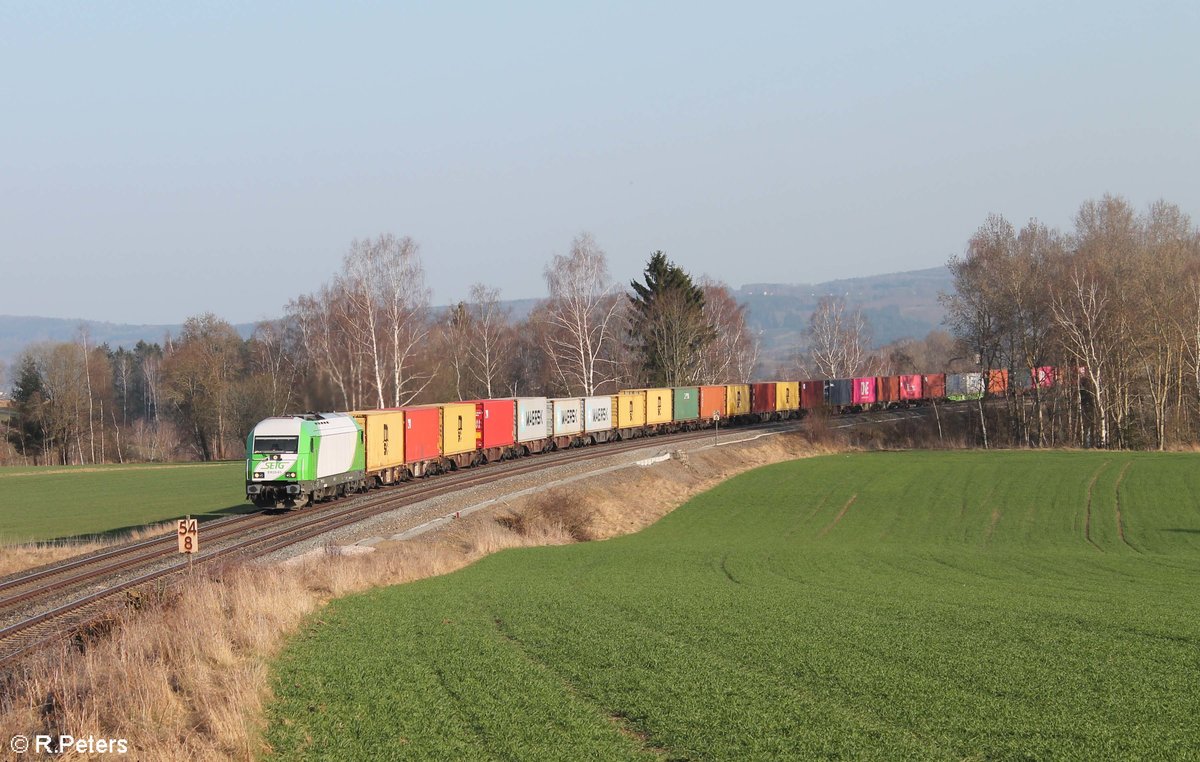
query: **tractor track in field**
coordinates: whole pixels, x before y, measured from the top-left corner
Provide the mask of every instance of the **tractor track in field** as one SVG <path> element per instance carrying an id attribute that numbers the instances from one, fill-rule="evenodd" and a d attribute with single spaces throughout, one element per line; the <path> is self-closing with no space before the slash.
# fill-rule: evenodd
<path id="1" fill-rule="evenodd" d="M 128 606 L 135 606 L 187 578 L 192 569 L 253 557 L 261 557 L 401 508 L 467 488 L 522 475 L 534 474 L 558 465 L 649 448 L 668 449 L 687 442 L 717 438 L 711 429 L 700 430 L 620 441 L 592 447 L 556 451 L 514 461 L 506 461 L 389 487 L 379 492 L 286 512 L 268 510 L 214 519 L 201 524 L 200 549 L 191 560 L 179 560 L 174 532 L 90 553 L 0 579 L 0 669 L 10 668 L 27 654 L 39 648 L 71 638 L 87 640 L 87 633 Z M 887 423 L 926 415 L 924 408 L 842 415 L 844 426 Z M 804 424 L 799 419 L 744 427 L 763 435 L 800 430 Z M 849 510 L 856 496 L 844 506 L 830 528 Z"/>
<path id="2" fill-rule="evenodd" d="M 824 537 L 842 520 L 856 501 L 859 494 L 854 493 L 845 503 L 830 524 L 826 525 L 819 534 L 818 537 Z"/>
<path id="3" fill-rule="evenodd" d="M 1098 551 L 1103 553 L 1105 551 L 1090 537 L 1090 531 L 1094 488 L 1100 474 L 1107 468 L 1111 461 L 1105 460 L 1097 470 L 1093 474 L 1088 484 L 1086 495 L 1085 524 L 1084 531 L 1086 540 Z"/>
<path id="4" fill-rule="evenodd" d="M 1126 462 L 1119 475 L 1114 488 L 1115 510 L 1115 515 L 1118 534 L 1121 541 L 1128 547 L 1136 552 L 1142 552 L 1130 543 L 1126 536 L 1123 524 L 1123 520 L 1120 501 L 1120 488 L 1123 481 L 1133 465 L 1133 461 L 1131 460 Z"/>

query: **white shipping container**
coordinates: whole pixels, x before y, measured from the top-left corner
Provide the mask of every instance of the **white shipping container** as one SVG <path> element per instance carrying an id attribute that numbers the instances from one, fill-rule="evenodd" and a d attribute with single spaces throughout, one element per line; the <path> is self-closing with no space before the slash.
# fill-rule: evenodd
<path id="1" fill-rule="evenodd" d="M 612 396 L 596 396 L 584 398 L 584 420 L 585 430 L 590 433 L 592 432 L 607 431 L 613 428 Z"/>
<path id="2" fill-rule="evenodd" d="M 947 374 L 946 389 L 946 396 L 981 396 L 984 391 L 983 373 L 966 373 L 962 374 Z"/>
<path id="3" fill-rule="evenodd" d="M 548 406 L 546 397 L 520 397 L 515 399 L 516 403 L 516 422 L 517 442 L 525 442 L 549 438 L 551 429 L 550 421 L 547 414 Z"/>
<path id="4" fill-rule="evenodd" d="M 583 429 L 583 400 L 579 398 L 559 398 L 550 400 L 552 416 L 553 435 L 557 437 L 581 433 Z"/>

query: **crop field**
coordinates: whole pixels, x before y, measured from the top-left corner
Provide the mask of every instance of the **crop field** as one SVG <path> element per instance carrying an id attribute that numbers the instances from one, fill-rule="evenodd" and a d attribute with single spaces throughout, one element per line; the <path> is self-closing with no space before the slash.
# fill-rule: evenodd
<path id="1" fill-rule="evenodd" d="M 295 638 L 276 665 L 267 741 L 279 756 L 342 759 L 388 756 L 423 758 L 688 759 L 871 758 L 883 759 L 1188 758 L 1200 743 L 1200 459 L 1196 455 L 1039 452 L 854 454 L 795 461 L 752 471 L 701 495 L 640 534 L 597 543 L 503 551 L 455 574 L 334 601 Z"/>
<path id="2" fill-rule="evenodd" d="M 244 503 L 244 463 L 179 464 L 84 467 L 0 468 L 0 545 L 111 533 L 189 514 L 204 517 L 240 510 Z"/>

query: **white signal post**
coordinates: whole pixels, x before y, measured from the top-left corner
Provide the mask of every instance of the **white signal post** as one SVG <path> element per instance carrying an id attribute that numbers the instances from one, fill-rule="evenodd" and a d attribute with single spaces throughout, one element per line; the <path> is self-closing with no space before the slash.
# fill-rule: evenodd
<path id="1" fill-rule="evenodd" d="M 198 520 L 188 516 L 184 519 L 177 521 L 177 539 L 179 552 L 188 555 L 189 571 L 192 563 L 192 557 L 198 550 L 199 545 L 198 530 Z"/>
<path id="2" fill-rule="evenodd" d="M 719 422 L 721 417 L 719 411 L 714 411 L 712 418 L 715 427 L 714 432 L 714 443 L 719 435 Z"/>

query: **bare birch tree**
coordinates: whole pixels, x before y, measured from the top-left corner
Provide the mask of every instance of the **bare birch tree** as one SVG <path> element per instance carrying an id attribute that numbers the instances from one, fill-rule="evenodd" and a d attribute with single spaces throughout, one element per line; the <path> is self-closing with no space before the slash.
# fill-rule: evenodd
<path id="1" fill-rule="evenodd" d="M 705 321 L 713 330 L 713 339 L 708 345 L 701 358 L 700 379 L 705 383 L 719 383 L 734 380 L 750 379 L 757 364 L 760 345 L 759 338 L 751 333 L 746 320 L 746 308 L 738 303 L 725 284 L 709 280 L 703 280 Z"/>
<path id="2" fill-rule="evenodd" d="M 616 380 L 615 366 L 610 353 L 611 345 L 616 343 L 615 318 L 619 306 L 615 287 L 609 275 L 606 253 L 598 247 L 593 236 L 585 232 L 574 238 L 569 255 L 556 255 L 544 270 L 549 296 L 546 313 L 550 329 L 546 333 L 546 348 L 556 375 L 569 393 L 593 395 L 601 385 Z"/>
<path id="3" fill-rule="evenodd" d="M 471 371 L 485 397 L 490 398 L 500 389 L 504 367 L 507 361 L 507 353 L 511 344 L 511 330 L 507 313 L 499 300 L 500 290 L 478 282 L 471 286 L 471 299 L 467 306 L 473 330 L 467 346 L 471 360 Z"/>
<path id="4" fill-rule="evenodd" d="M 843 297 L 823 296 L 810 318 L 806 334 L 809 345 L 809 353 L 814 369 L 828 378 L 844 378 L 865 373 L 870 355 L 868 351 L 869 331 L 867 320 L 860 310 L 849 310 Z"/>

